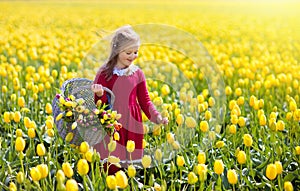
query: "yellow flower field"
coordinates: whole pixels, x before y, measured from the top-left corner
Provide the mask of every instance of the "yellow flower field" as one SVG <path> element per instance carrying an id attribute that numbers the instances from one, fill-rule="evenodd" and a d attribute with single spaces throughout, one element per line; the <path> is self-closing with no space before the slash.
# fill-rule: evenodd
<path id="1" fill-rule="evenodd" d="M 194 0 L 183 1 L 108 1 L 104 0 L 72 1 L 49 1 L 0 1 L 0 83 L 1 89 L 0 106 L 0 190 L 64 190 L 68 191 L 85 190 L 284 190 L 300 190 L 300 53 L 300 34 L 299 11 L 300 3 L 296 1 L 241 1 L 229 0 L 198 1 Z M 54 118 L 52 102 L 62 84 L 69 79 L 82 77 L 92 80 L 102 63 L 89 60 L 87 55 L 96 54 L 103 59 L 107 53 L 105 48 L 101 49 L 103 38 L 109 36 L 116 28 L 128 24 L 141 31 L 142 40 L 155 43 L 142 45 L 136 63 L 145 72 L 150 97 L 162 115 L 169 118 L 169 124 L 164 126 L 152 124 L 143 115 L 145 138 L 143 144 L 145 151 L 141 164 L 134 164 L 114 175 L 108 175 L 104 168 L 99 154 L 86 142 L 76 145 L 72 144 L 73 134 L 69 134 L 64 138 L 60 137 L 54 121 L 62 120 L 63 114 Z M 107 160 L 117 166 L 121 159 L 111 155 Z M 135 146 L 133 141 L 127 144 L 127 152 L 134 152 Z M 110 150 L 114 150 L 116 142 L 112 142 L 108 145 Z M 72 108 L 73 101 L 66 104 Z M 115 140 L 120 138 L 115 133 Z"/>

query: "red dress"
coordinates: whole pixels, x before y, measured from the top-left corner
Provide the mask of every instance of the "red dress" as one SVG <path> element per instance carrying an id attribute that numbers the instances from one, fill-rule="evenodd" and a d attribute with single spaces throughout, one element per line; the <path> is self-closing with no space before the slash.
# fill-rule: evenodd
<path id="1" fill-rule="evenodd" d="M 132 160 L 138 160 L 142 158 L 143 152 L 142 144 L 144 136 L 144 131 L 142 122 L 142 118 L 141 109 L 144 112 L 150 121 L 155 122 L 159 113 L 151 101 L 147 90 L 145 76 L 141 69 L 134 65 L 131 65 L 128 69 L 132 70 L 130 75 L 122 75 L 114 73 L 111 79 L 107 81 L 104 74 L 97 74 L 94 83 L 100 84 L 105 87 L 109 88 L 114 93 L 115 97 L 115 101 L 113 106 L 113 110 L 115 110 L 123 116 L 119 120 L 123 127 L 119 131 L 120 136 L 120 140 L 117 142 L 117 146 L 115 151 L 110 154 L 117 157 L 118 157 L 123 161 L 130 161 L 130 156 L 126 149 L 127 140 L 131 140 L 135 141 L 135 150 L 131 154 Z M 109 136 L 107 135 L 104 140 L 105 140 L 105 145 L 103 141 L 93 147 L 100 153 L 100 157 L 104 159 L 108 157 L 108 153 L 107 145 L 109 142 Z M 95 95 L 95 103 L 100 99 L 107 104 L 106 92 L 104 95 L 99 98 L 99 97 Z"/>

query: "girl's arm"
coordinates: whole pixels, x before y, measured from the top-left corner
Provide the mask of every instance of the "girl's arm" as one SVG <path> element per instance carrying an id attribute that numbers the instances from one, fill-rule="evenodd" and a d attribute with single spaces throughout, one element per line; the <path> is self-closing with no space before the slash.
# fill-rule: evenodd
<path id="1" fill-rule="evenodd" d="M 94 80 L 94 84 L 102 84 L 100 85 L 105 86 L 106 82 L 104 75 L 102 75 L 99 73 L 98 72 Z M 103 95 L 100 97 L 95 94 L 94 95 L 94 100 L 96 104 L 99 99 L 100 101 L 101 99 L 102 103 L 106 103 L 108 102 L 107 98 L 106 93 L 107 92 L 103 91 Z"/>
<path id="2" fill-rule="evenodd" d="M 143 72 L 140 72 L 140 77 L 141 81 L 137 86 L 137 96 L 139 104 L 141 107 L 141 108 L 150 121 L 154 122 L 155 123 L 160 123 L 160 121 L 158 121 L 160 114 L 156 109 L 154 105 L 151 101 L 149 95 L 146 85 L 146 81 Z"/>

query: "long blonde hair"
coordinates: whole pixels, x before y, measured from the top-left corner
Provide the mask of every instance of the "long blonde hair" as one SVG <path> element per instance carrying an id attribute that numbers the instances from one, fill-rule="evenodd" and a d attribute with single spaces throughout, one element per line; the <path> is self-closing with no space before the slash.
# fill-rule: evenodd
<path id="1" fill-rule="evenodd" d="M 131 26 L 127 25 L 117 29 L 112 39 L 111 44 L 111 49 L 110 54 L 107 60 L 103 66 L 99 69 L 98 73 L 103 73 L 105 76 L 106 80 L 108 80 L 112 77 L 114 68 L 116 66 L 118 58 L 119 53 L 128 48 L 135 46 L 139 46 L 140 44 L 140 38 L 138 34 L 133 30 Z"/>

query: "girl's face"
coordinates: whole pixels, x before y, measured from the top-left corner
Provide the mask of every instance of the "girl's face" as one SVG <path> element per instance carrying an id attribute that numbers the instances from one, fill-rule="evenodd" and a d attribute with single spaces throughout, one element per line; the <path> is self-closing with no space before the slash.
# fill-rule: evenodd
<path id="1" fill-rule="evenodd" d="M 137 58 L 138 55 L 138 51 L 139 47 L 134 47 L 126 49 L 119 53 L 117 61 L 117 63 L 116 67 L 122 69 L 122 68 L 126 68 L 131 65 L 133 61 Z"/>

